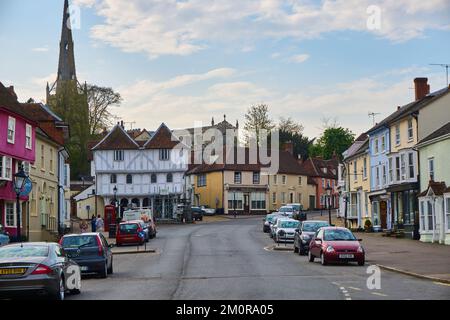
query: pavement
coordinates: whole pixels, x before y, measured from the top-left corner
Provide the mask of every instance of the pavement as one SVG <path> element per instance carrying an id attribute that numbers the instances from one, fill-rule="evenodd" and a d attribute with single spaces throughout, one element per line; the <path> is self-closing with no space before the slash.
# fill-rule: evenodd
<path id="1" fill-rule="evenodd" d="M 373 263 L 369 261 L 365 267 L 360 267 L 355 264 L 322 266 L 318 261 L 310 264 L 306 256 L 300 256 L 292 251 L 270 250 L 274 243 L 267 234 L 263 233 L 261 217 L 253 218 L 184 225 L 168 225 L 160 226 L 157 238 L 150 240 L 149 246 L 158 250 L 154 253 L 142 254 L 116 255 L 114 259 L 114 273 L 106 279 L 101 279 L 89 277 L 82 280 L 82 294 L 75 296 L 68 296 L 68 299 L 97 300 L 101 299 L 172 300 L 292 300 L 379 300 L 402 299 L 450 299 L 450 286 L 440 282 L 430 281 L 387 270 L 379 270 L 380 287 L 369 287 L 370 269 Z"/>

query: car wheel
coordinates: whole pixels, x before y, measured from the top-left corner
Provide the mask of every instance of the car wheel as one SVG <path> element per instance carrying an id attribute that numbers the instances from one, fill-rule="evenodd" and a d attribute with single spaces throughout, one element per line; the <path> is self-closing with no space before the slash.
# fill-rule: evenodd
<path id="1" fill-rule="evenodd" d="M 324 254 L 322 251 L 321 256 L 321 263 L 323 266 L 327 265 L 327 262 Z"/>
<path id="2" fill-rule="evenodd" d="M 309 262 L 314 262 L 315 256 L 314 258 L 314 254 L 313 256 L 310 250 L 308 253 Z"/>
<path id="3" fill-rule="evenodd" d="M 61 301 L 65 299 L 65 286 L 64 281 L 65 281 L 63 276 L 61 276 L 59 281 L 57 291 L 55 296 L 55 300 Z"/>
<path id="4" fill-rule="evenodd" d="M 111 258 L 111 266 L 108 268 L 107 273 L 109 274 L 113 274 L 113 258 Z"/>
<path id="5" fill-rule="evenodd" d="M 107 262 L 106 261 L 103 269 L 104 270 L 101 270 L 99 274 L 100 276 L 100 278 L 107 278 L 108 271 L 107 268 L 108 270 L 107 266 Z"/>
<path id="6" fill-rule="evenodd" d="M 73 295 L 77 295 L 81 293 L 81 290 L 79 289 L 72 289 L 74 290 L 70 290 L 70 294 Z"/>

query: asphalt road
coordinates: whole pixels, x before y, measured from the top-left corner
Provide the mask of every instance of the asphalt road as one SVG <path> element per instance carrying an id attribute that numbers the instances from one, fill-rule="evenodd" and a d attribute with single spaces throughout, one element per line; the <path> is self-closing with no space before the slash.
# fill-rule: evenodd
<path id="1" fill-rule="evenodd" d="M 274 251 L 267 248 L 275 243 L 262 230 L 262 218 L 252 218 L 205 224 L 188 225 L 160 226 L 157 238 L 149 242 L 148 247 L 156 248 L 159 252 L 152 254 L 118 255 L 114 257 L 114 274 L 106 279 L 98 279 L 94 277 L 83 278 L 81 295 L 69 296 L 68 299 L 133 299 L 192 300 L 199 299 L 238 300 L 242 299 L 249 300 L 329 299 L 346 300 L 373 299 L 450 299 L 450 286 L 381 270 L 381 289 L 368 289 L 366 284 L 369 274 L 365 273 L 370 265 L 370 260 L 364 268 L 353 264 L 343 265 L 321 266 L 319 262 L 309 263 L 307 257 L 284 251 Z"/>

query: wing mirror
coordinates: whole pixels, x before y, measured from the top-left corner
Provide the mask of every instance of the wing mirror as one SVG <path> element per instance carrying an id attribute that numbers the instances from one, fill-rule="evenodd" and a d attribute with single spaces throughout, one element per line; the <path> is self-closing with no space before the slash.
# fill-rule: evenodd
<path id="1" fill-rule="evenodd" d="M 356 239 L 360 242 L 362 242 L 364 240 L 362 239 Z"/>
<path id="2" fill-rule="evenodd" d="M 315 239 L 315 243 L 319 245 L 320 244 L 322 244 L 322 239 Z"/>

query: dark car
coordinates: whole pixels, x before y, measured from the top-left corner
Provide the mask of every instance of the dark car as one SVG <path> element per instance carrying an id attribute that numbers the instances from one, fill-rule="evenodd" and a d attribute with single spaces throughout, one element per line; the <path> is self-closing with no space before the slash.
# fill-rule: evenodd
<path id="1" fill-rule="evenodd" d="M 203 220 L 204 212 L 200 207 L 191 207 L 192 217 L 194 221 L 201 221 Z"/>
<path id="2" fill-rule="evenodd" d="M 300 228 L 295 231 L 294 240 L 294 253 L 298 253 L 300 255 L 305 255 L 308 253 L 310 240 L 320 228 L 329 226 L 329 223 L 325 221 L 315 221 L 309 220 L 311 221 L 303 221 L 300 226 Z"/>
<path id="3" fill-rule="evenodd" d="M 310 243 L 309 254 L 309 262 L 314 262 L 315 257 L 320 258 L 322 266 L 335 262 L 357 262 L 359 266 L 364 266 L 365 262 L 365 251 L 360 242 L 349 229 L 340 227 L 323 227 L 318 230 Z"/>
<path id="4" fill-rule="evenodd" d="M 104 236 L 100 233 L 85 233 L 83 234 L 77 234 L 65 235 L 60 241 L 60 243 L 66 253 L 66 255 L 76 262 L 80 267 L 82 273 L 98 273 L 101 278 L 106 278 L 108 274 L 113 274 L 113 255 L 110 246 Z"/>
<path id="5" fill-rule="evenodd" d="M 61 246 L 56 243 L 23 243 L 19 244 L 13 244 L 4 246 L 0 248 L 0 297 L 4 297 L 8 298 L 22 296 L 46 296 L 58 300 L 63 300 L 68 289 L 72 294 L 76 294 L 80 293 L 81 280 L 79 266 L 67 256 Z M 77 277 L 73 283 L 78 283 L 78 286 L 70 288 L 67 282 L 73 276 Z"/>

